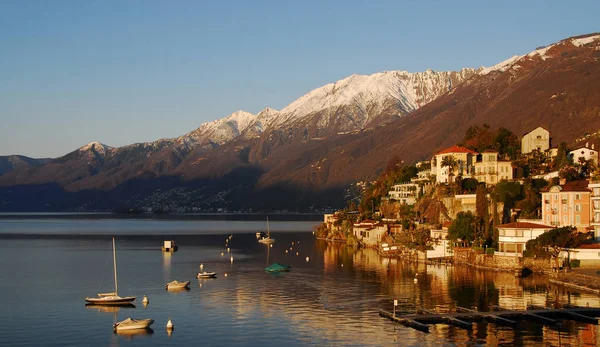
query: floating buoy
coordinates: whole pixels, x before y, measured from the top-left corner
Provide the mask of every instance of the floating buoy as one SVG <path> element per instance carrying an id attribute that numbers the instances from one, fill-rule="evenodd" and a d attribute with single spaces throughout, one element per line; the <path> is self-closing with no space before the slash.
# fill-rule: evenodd
<path id="1" fill-rule="evenodd" d="M 199 287 L 202 288 L 203 286 L 202 282 L 201 284 L 200 282 Z"/>
<path id="2" fill-rule="evenodd" d="M 297 241 L 298 245 L 300 242 L 301 241 Z"/>
<path id="3" fill-rule="evenodd" d="M 292 245 L 294 245 L 294 242 L 292 242 Z"/>
<path id="4" fill-rule="evenodd" d="M 224 273 L 224 277 L 227 277 L 229 275 L 226 273 Z"/>
<path id="5" fill-rule="evenodd" d="M 227 251 L 227 253 L 230 253 L 230 248 L 228 246 Z"/>
<path id="6" fill-rule="evenodd" d="M 221 252 L 221 256 L 224 256 L 224 252 Z"/>
<path id="7" fill-rule="evenodd" d="M 288 252 L 288 250 L 285 250 L 286 255 Z"/>
<path id="8" fill-rule="evenodd" d="M 294 248 L 290 247 L 290 251 L 291 250 Z"/>
<path id="9" fill-rule="evenodd" d="M 147 305 L 149 302 L 149 300 L 145 294 L 142 301 L 143 304 Z"/>
<path id="10" fill-rule="evenodd" d="M 167 323 L 166 326 L 167 329 L 172 329 L 174 328 L 174 324 L 172 323 L 171 318 L 169 318 Z"/>
<path id="11" fill-rule="evenodd" d="M 273 244 L 270 244 L 271 249 L 273 246 Z"/>
<path id="12" fill-rule="evenodd" d="M 299 252 L 296 252 L 297 257 L 299 254 Z"/>
<path id="13" fill-rule="evenodd" d="M 309 257 L 307 255 L 306 260 L 306 262 L 309 262 Z"/>
<path id="14" fill-rule="evenodd" d="M 344 267 L 343 263 L 342 265 L 341 263 L 341 267 Z"/>
<path id="15" fill-rule="evenodd" d="M 414 283 L 418 283 L 418 278 L 415 277 L 414 279 Z"/>
<path id="16" fill-rule="evenodd" d="M 234 259 L 232 255 L 230 258 L 230 262 L 233 263 Z"/>
<path id="17" fill-rule="evenodd" d="M 203 264 L 200 264 L 200 269 L 202 272 L 203 268 Z"/>

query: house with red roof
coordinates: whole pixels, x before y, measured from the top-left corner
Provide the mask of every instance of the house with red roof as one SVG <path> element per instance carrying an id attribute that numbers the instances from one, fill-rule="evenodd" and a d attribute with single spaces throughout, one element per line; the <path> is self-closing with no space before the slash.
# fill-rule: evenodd
<path id="1" fill-rule="evenodd" d="M 499 233 L 499 248 L 496 254 L 498 255 L 511 256 L 522 256 L 525 249 L 526 242 L 536 238 L 545 232 L 555 227 L 546 225 L 528 222 L 514 222 L 496 226 Z"/>
<path id="2" fill-rule="evenodd" d="M 452 183 L 455 177 L 460 175 L 464 177 L 469 176 L 474 172 L 473 165 L 476 161 L 476 158 L 478 153 L 467 148 L 455 145 L 435 153 L 431 161 L 431 173 L 436 176 L 436 182 L 441 183 Z M 443 166 L 444 157 L 449 157 L 454 158 L 455 166 Z"/>

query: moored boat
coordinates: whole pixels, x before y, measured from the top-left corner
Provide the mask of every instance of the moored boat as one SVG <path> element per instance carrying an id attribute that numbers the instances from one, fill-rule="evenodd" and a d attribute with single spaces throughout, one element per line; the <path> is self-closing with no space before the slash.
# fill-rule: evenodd
<path id="1" fill-rule="evenodd" d="M 216 278 L 217 273 L 215 272 L 209 272 L 203 271 L 205 272 L 198 272 L 197 274 L 197 278 Z"/>
<path id="2" fill-rule="evenodd" d="M 170 282 L 165 285 L 166 289 L 189 289 L 190 283 L 190 281 L 183 281 L 183 282 L 175 280 Z"/>
<path id="3" fill-rule="evenodd" d="M 276 262 L 265 268 L 265 271 L 270 272 L 287 272 L 291 271 L 291 265 L 289 265 L 281 264 Z"/>
<path id="4" fill-rule="evenodd" d="M 113 325 L 114 331 L 118 332 L 121 331 L 128 330 L 147 329 L 153 324 L 154 320 L 152 319 L 133 319 L 130 317 L 122 321 L 118 322 Z"/>

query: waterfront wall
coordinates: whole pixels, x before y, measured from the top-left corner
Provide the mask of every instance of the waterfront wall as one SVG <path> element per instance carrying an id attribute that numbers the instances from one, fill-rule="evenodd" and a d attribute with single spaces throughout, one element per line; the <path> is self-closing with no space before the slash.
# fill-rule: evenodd
<path id="1" fill-rule="evenodd" d="M 548 273 L 552 271 L 550 260 L 548 259 L 525 258 L 521 257 L 497 255 L 488 255 L 481 253 L 474 252 L 471 248 L 454 248 L 454 259 L 455 263 L 461 263 L 471 265 L 479 268 L 483 268 L 498 271 L 510 271 L 519 270 L 526 267 L 535 272 L 541 272 Z"/>

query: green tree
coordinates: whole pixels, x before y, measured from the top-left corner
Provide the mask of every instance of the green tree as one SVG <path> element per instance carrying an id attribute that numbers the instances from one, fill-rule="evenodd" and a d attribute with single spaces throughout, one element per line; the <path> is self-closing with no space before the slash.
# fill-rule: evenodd
<path id="1" fill-rule="evenodd" d="M 486 183 L 480 183 L 477 188 L 476 193 L 476 209 L 477 231 L 478 237 L 483 239 L 486 244 L 491 238 L 488 231 L 489 229 L 489 214 L 488 205 Z"/>
<path id="2" fill-rule="evenodd" d="M 455 157 L 451 155 L 446 155 L 448 156 L 444 156 L 440 164 L 442 168 L 443 167 L 447 167 L 448 169 L 449 175 L 448 173 L 450 183 L 453 180 L 450 178 L 454 176 L 454 170 L 458 165 L 458 163 Z"/>
<path id="3" fill-rule="evenodd" d="M 467 245 L 475 240 L 475 227 L 476 219 L 474 215 L 469 211 L 465 212 L 459 212 L 456 217 L 456 218 L 451 224 L 448 231 L 448 238 L 454 242 L 462 242 L 467 244 Z"/>
<path id="4" fill-rule="evenodd" d="M 558 257 L 561 251 L 565 248 L 575 248 L 582 244 L 586 240 L 591 236 L 587 233 L 579 233 L 575 227 L 568 226 L 566 227 L 554 228 L 544 233 L 532 240 L 527 241 L 526 245 L 527 255 L 536 254 L 540 254 L 547 253 L 551 255 L 555 261 L 555 266 L 559 268 Z"/>
<path id="5" fill-rule="evenodd" d="M 558 147 L 557 154 L 553 161 L 552 166 L 554 170 L 559 170 L 566 166 L 566 165 L 570 164 L 570 159 L 569 159 L 567 146 L 565 142 L 561 142 Z"/>

